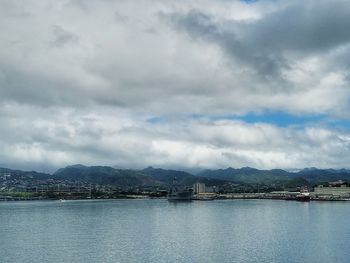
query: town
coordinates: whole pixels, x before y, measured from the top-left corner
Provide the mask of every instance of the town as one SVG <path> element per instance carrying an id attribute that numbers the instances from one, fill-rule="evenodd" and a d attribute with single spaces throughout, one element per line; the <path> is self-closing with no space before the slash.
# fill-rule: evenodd
<path id="1" fill-rule="evenodd" d="M 90 199 L 151 198 L 166 198 L 169 190 L 169 185 L 165 184 L 155 185 L 120 185 L 104 183 L 97 184 L 90 181 L 61 179 L 55 178 L 43 178 L 42 176 L 28 175 L 19 175 L 18 172 L 11 172 L 11 169 L 0 173 L 0 200 L 6 201 L 17 200 L 45 200 Z M 283 186 L 272 183 L 248 184 L 228 182 L 222 182 L 218 185 L 207 185 L 202 182 L 196 182 L 191 185 L 179 185 L 180 188 L 189 188 L 193 193 L 193 200 L 197 200 L 202 201 L 220 199 L 268 199 L 291 200 L 299 200 L 299 197 L 302 192 L 308 192 L 309 200 L 328 201 L 346 201 L 350 200 L 350 184 L 343 180 L 332 181 L 311 186 L 300 186 L 285 188 Z"/>

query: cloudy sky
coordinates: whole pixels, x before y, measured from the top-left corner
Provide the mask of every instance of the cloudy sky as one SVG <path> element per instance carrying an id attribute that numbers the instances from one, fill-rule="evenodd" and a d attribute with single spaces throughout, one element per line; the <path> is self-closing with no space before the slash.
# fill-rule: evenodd
<path id="1" fill-rule="evenodd" d="M 349 1 L 307 0 L 280 1 L 274 0 L 247 1 L 229 0 L 89 0 L 53 0 L 37 1 L 1 0 L 0 6 L 0 166 L 52 172 L 59 167 L 77 163 L 89 165 L 109 165 L 126 168 L 142 168 L 150 165 L 167 168 L 218 168 L 250 166 L 263 169 L 276 168 L 294 169 L 313 166 L 325 168 L 350 168 L 350 77 L 350 5 Z"/>

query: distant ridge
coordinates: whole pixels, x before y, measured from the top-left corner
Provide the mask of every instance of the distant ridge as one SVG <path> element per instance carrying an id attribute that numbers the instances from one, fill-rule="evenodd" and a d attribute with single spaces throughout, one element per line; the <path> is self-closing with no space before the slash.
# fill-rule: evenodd
<path id="1" fill-rule="evenodd" d="M 196 175 L 196 176 L 187 172 L 176 170 L 168 170 L 160 168 L 157 168 L 149 167 L 142 170 L 141 171 L 141 172 L 153 177 L 156 180 L 161 181 L 167 184 L 171 184 L 175 176 L 179 184 L 188 185 L 194 184 L 196 182 L 200 182 L 204 183 L 209 186 L 216 185 L 221 185 L 225 183 L 226 181 L 219 178 L 209 178 L 201 176 Z"/>
<path id="2" fill-rule="evenodd" d="M 29 177 L 27 178 L 32 178 L 34 177 L 38 179 L 45 179 L 52 178 L 52 175 L 47 173 L 42 173 L 34 171 L 26 171 L 14 169 L 6 168 L 1 168 L 0 166 L 0 174 L 6 174 L 10 173 L 12 177 L 18 178 L 25 177 L 23 178 Z"/>
<path id="3" fill-rule="evenodd" d="M 214 185 L 220 185 L 231 182 L 233 183 L 254 184 L 290 184 L 295 185 L 316 184 L 322 182 L 327 182 L 341 180 L 350 182 L 350 169 L 320 169 L 313 167 L 309 168 L 305 168 L 297 172 L 291 172 L 281 169 L 261 170 L 249 167 L 235 168 L 230 167 L 225 169 L 210 169 L 202 171 L 195 175 L 185 171 L 148 167 L 142 170 L 130 169 L 119 169 L 108 166 L 85 166 L 80 164 L 76 164 L 58 169 L 54 174 L 40 173 L 33 171 L 27 171 L 15 170 L 7 168 L 0 168 L 0 175 L 10 173 L 12 177 L 19 178 L 54 179 L 58 180 L 81 181 L 96 184 L 106 184 L 115 185 L 123 187 L 148 186 L 169 186 L 175 176 L 180 184 L 190 185 L 196 182 L 202 182 L 209 186 Z"/>
<path id="4" fill-rule="evenodd" d="M 282 169 L 261 170 L 253 168 L 247 167 L 236 169 L 230 167 L 225 169 L 206 170 L 198 174 L 198 175 L 206 177 L 219 179 L 231 181 L 235 182 L 256 183 L 269 183 L 294 180 L 298 178 L 302 178 L 306 180 L 311 183 L 332 181 L 341 180 L 350 181 L 350 169 L 320 169 L 312 167 L 313 168 L 305 168 L 297 172 L 289 172 Z"/>
<path id="5" fill-rule="evenodd" d="M 112 167 L 106 166 L 86 166 L 77 164 L 65 167 L 58 170 L 53 174 L 53 178 L 58 179 L 62 179 L 74 181 L 82 181 L 97 184 L 104 184 L 117 185 L 122 187 L 143 186 L 154 186 L 161 185 L 162 183 L 143 173 L 139 171 L 135 170 L 130 170 L 116 169 Z"/>

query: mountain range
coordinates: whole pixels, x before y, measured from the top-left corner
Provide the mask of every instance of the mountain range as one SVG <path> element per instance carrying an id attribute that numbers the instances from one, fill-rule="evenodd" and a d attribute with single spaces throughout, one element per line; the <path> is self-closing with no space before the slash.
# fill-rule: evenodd
<path id="1" fill-rule="evenodd" d="M 209 186 L 231 183 L 244 184 L 281 184 L 302 185 L 341 180 L 350 181 L 350 170 L 346 169 L 328 169 L 306 168 L 297 172 L 291 172 L 280 169 L 265 170 L 261 170 L 249 167 L 245 167 L 236 169 L 230 167 L 225 169 L 205 170 L 196 174 L 192 174 L 184 171 L 149 167 L 141 170 L 127 169 L 119 169 L 107 166 L 86 166 L 77 164 L 58 169 L 58 170 L 52 174 L 29 171 L 14 170 L 6 168 L 0 168 L 0 175 L 11 174 L 11 178 L 35 180 L 33 179 L 41 180 L 50 179 L 76 181 L 82 181 L 95 184 L 125 186 L 166 186 L 170 185 L 175 177 L 178 183 L 184 185 L 191 185 L 196 182 L 202 182 Z"/>

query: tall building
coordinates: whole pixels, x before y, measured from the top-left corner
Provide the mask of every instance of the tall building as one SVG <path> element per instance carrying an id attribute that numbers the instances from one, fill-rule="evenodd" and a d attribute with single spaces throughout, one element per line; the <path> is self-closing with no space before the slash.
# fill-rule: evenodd
<path id="1" fill-rule="evenodd" d="M 206 191 L 206 187 L 204 183 L 196 183 L 193 185 L 194 193 L 196 194 L 205 193 Z"/>

